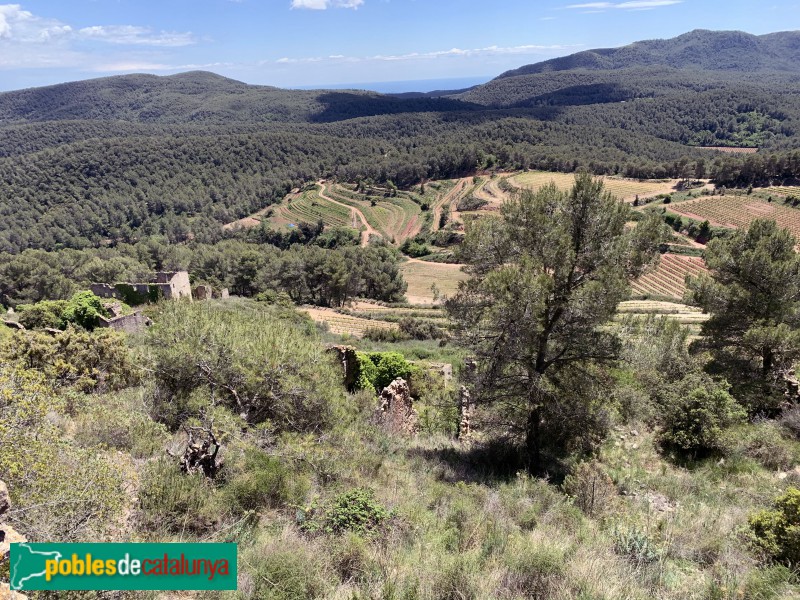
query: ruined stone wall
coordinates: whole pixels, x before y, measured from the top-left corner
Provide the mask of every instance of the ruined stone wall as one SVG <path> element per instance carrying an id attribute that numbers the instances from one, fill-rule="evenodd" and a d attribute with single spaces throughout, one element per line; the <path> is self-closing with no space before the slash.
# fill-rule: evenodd
<path id="1" fill-rule="evenodd" d="M 103 328 L 109 328 L 127 333 L 135 333 L 141 331 L 151 324 L 151 320 L 147 317 L 139 313 L 135 313 L 130 315 L 126 315 L 110 319 L 101 318 L 98 327 Z"/>

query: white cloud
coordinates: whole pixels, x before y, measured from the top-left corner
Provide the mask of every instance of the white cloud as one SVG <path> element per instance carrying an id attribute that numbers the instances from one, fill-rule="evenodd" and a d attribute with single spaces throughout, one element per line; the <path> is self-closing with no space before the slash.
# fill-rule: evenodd
<path id="1" fill-rule="evenodd" d="M 325 10 L 331 7 L 355 9 L 364 4 L 364 0 L 292 0 L 290 8 L 295 9 Z"/>
<path id="2" fill-rule="evenodd" d="M 683 0 L 631 0 L 623 2 L 592 2 L 568 5 L 566 8 L 571 9 L 581 9 L 590 10 L 595 12 L 610 9 L 635 10 L 646 10 L 683 3 Z"/>
<path id="3" fill-rule="evenodd" d="M 93 26 L 80 29 L 77 33 L 80 38 L 84 39 L 101 41 L 116 44 L 173 47 L 186 46 L 195 43 L 194 37 L 191 33 L 169 32 L 154 32 L 150 28 L 125 25 L 123 26 Z"/>

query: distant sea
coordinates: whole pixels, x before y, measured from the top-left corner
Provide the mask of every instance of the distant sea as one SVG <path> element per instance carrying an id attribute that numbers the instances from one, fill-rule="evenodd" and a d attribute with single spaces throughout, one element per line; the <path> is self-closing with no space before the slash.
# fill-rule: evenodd
<path id="1" fill-rule="evenodd" d="M 293 89 L 311 90 L 316 89 L 353 89 L 366 90 L 385 93 L 428 92 L 442 90 L 454 90 L 466 88 L 485 83 L 493 78 L 489 76 L 475 77 L 416 80 L 383 82 L 369 82 L 338 84 L 330 84 L 306 86 L 299 86 Z"/>

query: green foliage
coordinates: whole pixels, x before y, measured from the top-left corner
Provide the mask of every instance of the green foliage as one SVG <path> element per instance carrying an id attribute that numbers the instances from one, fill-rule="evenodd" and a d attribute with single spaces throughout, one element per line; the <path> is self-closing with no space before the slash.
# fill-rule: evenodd
<path id="1" fill-rule="evenodd" d="M 244 450 L 244 458 L 241 464 L 232 468 L 226 465 L 226 469 L 234 472 L 227 474 L 227 483 L 224 491 L 241 511 L 254 510 L 299 505 L 304 498 L 309 483 L 300 473 L 291 471 L 280 459 L 271 456 L 258 449 L 249 447 Z"/>
<path id="2" fill-rule="evenodd" d="M 156 534 L 190 532 L 198 534 L 207 533 L 220 523 L 223 518 L 229 514 L 230 508 L 212 483 L 201 474 L 185 474 L 181 472 L 176 460 L 164 458 L 148 464 L 141 478 L 141 486 L 138 493 L 139 503 L 138 519 L 142 528 Z"/>
<path id="3" fill-rule="evenodd" d="M 661 559 L 662 553 L 654 543 L 650 536 L 646 532 L 634 527 L 626 529 L 614 529 L 615 549 L 617 553 L 623 556 L 638 566 L 641 566 L 654 563 Z"/>
<path id="4" fill-rule="evenodd" d="M 357 356 L 358 362 L 358 377 L 356 385 L 356 389 L 374 390 L 380 392 L 393 381 L 398 378 L 402 378 L 408 380 L 417 369 L 405 359 L 402 354 L 395 352 L 376 352 L 364 353 L 358 352 Z"/>
<path id="5" fill-rule="evenodd" d="M 377 392 L 375 384 L 377 380 L 378 374 L 377 368 L 375 364 L 367 353 L 357 352 L 358 375 L 355 387 L 358 390 L 367 390 L 373 392 Z"/>
<path id="6" fill-rule="evenodd" d="M 405 254 L 414 258 L 418 258 L 430 254 L 430 248 L 426 245 L 409 238 L 405 241 L 401 247 L 401 251 Z"/>
<path id="7" fill-rule="evenodd" d="M 202 416 L 205 406 L 215 403 L 226 407 L 252 424 L 268 421 L 275 429 L 293 431 L 324 431 L 333 423 L 336 412 L 342 405 L 344 391 L 333 361 L 309 329 L 291 323 L 300 320 L 294 312 L 250 302 L 204 302 L 200 303 L 171 303 L 165 306 L 156 324 L 149 333 L 156 387 L 153 406 L 154 416 L 174 429 L 191 416 Z"/>
<path id="8" fill-rule="evenodd" d="M 586 514 L 592 516 L 603 514 L 611 508 L 617 496 L 617 491 L 611 479 L 597 461 L 579 463 L 566 477 L 562 485 L 564 492 L 572 498 L 576 505 Z"/>
<path id="9" fill-rule="evenodd" d="M 104 317 L 108 315 L 102 304 L 102 300 L 90 291 L 83 291 L 73 295 L 67 303 L 62 314 L 62 318 L 65 323 L 73 323 L 89 331 L 93 330 L 99 324 L 101 315 Z"/>
<path id="10" fill-rule="evenodd" d="M 97 327 L 101 316 L 107 317 L 108 313 L 103 306 L 101 299 L 89 291 L 76 292 L 69 300 L 41 301 L 31 305 L 25 304 L 17 306 L 20 313 L 19 321 L 28 329 L 41 329 L 45 328 L 64 329 L 71 323 L 90 331 Z"/>
<path id="11" fill-rule="evenodd" d="M 792 566 L 800 565 L 800 490 L 791 487 L 783 494 L 776 498 L 772 509 L 759 512 L 751 516 L 748 521 L 751 537 L 756 547 L 762 551 L 772 560 Z"/>
<path id="12" fill-rule="evenodd" d="M 461 285 L 458 294 L 447 302 L 447 310 L 455 322 L 458 338 L 475 354 L 478 367 L 475 384 L 481 391 L 481 402 L 497 405 L 497 420 L 507 432 L 509 423 L 514 423 L 513 432 L 525 441 L 526 453 L 533 469 L 548 469 L 570 454 L 589 452 L 603 434 L 607 422 L 603 405 L 608 393 L 600 390 L 601 377 L 589 377 L 589 371 L 618 357 L 619 341 L 612 330 L 600 326 L 612 319 L 619 303 L 629 295 L 627 278 L 635 276 L 656 259 L 664 225 L 654 219 L 639 222 L 632 230 L 625 229 L 631 210 L 604 190 L 603 182 L 581 173 L 570 192 L 562 192 L 553 183 L 535 192 L 525 191 L 514 195 L 501 209 L 502 218 L 486 218 L 471 222 L 461 252 L 472 278 Z"/>
<path id="13" fill-rule="evenodd" d="M 324 570 L 321 558 L 299 542 L 294 540 L 278 540 L 259 544 L 243 550 L 241 560 L 251 581 L 248 585 L 252 597 L 267 600 L 295 600 L 324 597 L 329 590 L 331 583 Z"/>
<path id="14" fill-rule="evenodd" d="M 666 446 L 681 452 L 693 455 L 703 455 L 721 448 L 724 429 L 743 422 L 746 415 L 744 410 L 728 392 L 721 386 L 700 385 L 696 387 L 687 387 L 680 391 L 664 409 L 663 423 L 664 429 L 661 434 L 661 440 Z"/>
<path id="15" fill-rule="evenodd" d="M 556 591 L 562 586 L 566 576 L 566 554 L 564 549 L 554 544 L 544 542 L 523 544 L 518 543 L 507 557 L 506 561 L 507 571 L 503 586 L 522 597 L 543 600 L 553 597 Z"/>
<path id="16" fill-rule="evenodd" d="M 378 392 L 382 390 L 397 378 L 409 379 L 416 369 L 407 361 L 402 354 L 395 352 L 383 352 L 381 353 L 370 353 L 369 357 L 376 367 L 376 372 L 374 386 Z"/>
<path id="17" fill-rule="evenodd" d="M 155 285 L 148 285 L 148 293 L 142 293 L 138 291 L 132 285 L 124 283 L 116 283 L 113 288 L 118 292 L 124 303 L 130 306 L 137 306 L 145 304 L 158 302 L 162 297 L 159 288 Z"/>
<path id="18" fill-rule="evenodd" d="M 75 441 L 83 447 L 103 447 L 128 452 L 135 458 L 149 458 L 156 454 L 161 454 L 168 438 L 167 430 L 162 424 L 154 422 L 146 411 L 145 404 L 147 390 L 143 388 L 133 388 L 99 396 L 88 396 L 78 401 L 73 400 L 72 411 L 75 415 Z"/>
<path id="19" fill-rule="evenodd" d="M 341 534 L 347 532 L 362 534 L 367 534 L 379 528 L 390 516 L 390 512 L 375 499 L 373 490 L 365 488 L 356 488 L 338 495 L 331 501 L 330 505 L 321 511 L 315 510 L 307 511 L 305 520 L 300 524 L 307 532 L 319 531 L 329 534 Z"/>
<path id="20" fill-rule="evenodd" d="M 774 412 L 783 398 L 782 378 L 779 374 L 787 371 L 800 356 L 800 257 L 795 251 L 797 240 L 786 230 L 779 229 L 774 221 L 754 220 L 747 230 L 738 231 L 730 238 L 711 240 L 706 251 L 706 261 L 711 275 L 689 282 L 693 301 L 711 314 L 711 319 L 702 325 L 705 340 L 715 359 L 734 385 L 735 392 L 752 412 Z"/>
<path id="21" fill-rule="evenodd" d="M 62 300 L 49 301 L 45 300 L 32 304 L 22 304 L 17 307 L 17 311 L 19 315 L 19 322 L 28 329 L 42 329 L 46 328 L 63 329 L 65 325 L 63 315 L 68 301 Z"/>
<path id="22" fill-rule="evenodd" d="M 69 542 L 101 536 L 113 528 L 124 504 L 124 464 L 107 456 L 100 448 L 82 449 L 66 438 L 54 423 L 65 418 L 66 406 L 63 400 L 55 395 L 39 373 L 22 369 L 0 360 L 0 479 L 8 484 L 15 509 L 9 516 L 11 524 L 27 535 L 29 541 L 40 542 L 56 540 Z"/>
<path id="23" fill-rule="evenodd" d="M 128 349 L 123 334 L 107 329 L 90 332 L 70 328 L 65 331 L 53 334 L 35 331 L 17 331 L 9 342 L 0 347 L 0 356 L 19 362 L 27 368 L 36 370 L 62 385 L 73 386 L 82 391 L 100 391 L 120 389 L 134 382 L 139 374 Z"/>

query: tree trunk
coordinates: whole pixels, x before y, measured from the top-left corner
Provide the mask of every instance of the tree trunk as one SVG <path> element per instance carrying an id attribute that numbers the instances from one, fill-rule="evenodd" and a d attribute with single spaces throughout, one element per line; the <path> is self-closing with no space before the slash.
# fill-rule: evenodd
<path id="1" fill-rule="evenodd" d="M 537 405 L 530 407 L 526 430 L 526 457 L 528 465 L 528 470 L 532 472 L 538 470 L 541 466 L 541 408 Z"/>
<path id="2" fill-rule="evenodd" d="M 764 347 L 762 350 L 762 379 L 766 380 L 773 368 L 774 356 L 772 349 L 768 347 Z"/>

